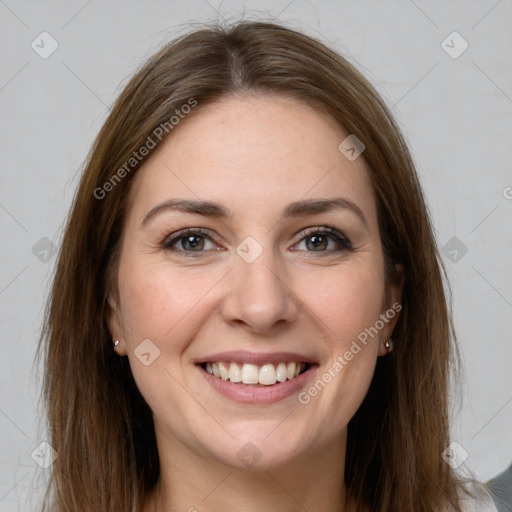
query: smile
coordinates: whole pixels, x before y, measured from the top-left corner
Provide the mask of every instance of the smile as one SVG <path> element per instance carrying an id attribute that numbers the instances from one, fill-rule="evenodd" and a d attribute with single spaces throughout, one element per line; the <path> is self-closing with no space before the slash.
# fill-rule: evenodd
<path id="1" fill-rule="evenodd" d="M 277 383 L 282 383 L 288 380 L 292 380 L 308 370 L 309 364 L 301 362 L 279 362 L 278 364 L 268 363 L 260 365 L 249 363 L 223 362 L 208 362 L 203 365 L 204 370 L 209 374 L 217 378 L 234 383 L 246 385 L 256 385 L 271 386 Z"/>
<path id="2" fill-rule="evenodd" d="M 268 404 L 275 403 L 298 394 L 315 376 L 319 367 L 316 357 L 312 354 L 289 352 L 271 352 L 259 353 L 248 351 L 236 350 L 206 355 L 193 361 L 201 376 L 215 392 L 232 401 L 245 404 Z"/>

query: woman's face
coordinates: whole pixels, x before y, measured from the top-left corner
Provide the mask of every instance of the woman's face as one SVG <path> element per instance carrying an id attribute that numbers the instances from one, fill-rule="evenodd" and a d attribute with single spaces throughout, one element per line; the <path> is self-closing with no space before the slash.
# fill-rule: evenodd
<path id="1" fill-rule="evenodd" d="M 133 184 L 123 236 L 118 273 L 119 303 L 111 297 L 112 312 L 108 319 L 112 336 L 120 341 L 117 352 L 128 357 L 136 383 L 152 411 L 160 450 L 166 449 L 208 457 L 232 466 L 270 468 L 328 451 L 343 450 L 347 425 L 367 393 L 378 355 L 385 355 L 384 338 L 390 335 L 398 318 L 399 288 L 385 283 L 382 247 L 379 236 L 375 198 L 363 158 L 349 159 L 337 148 L 347 136 L 337 125 L 300 101 L 273 96 L 248 96 L 227 99 L 201 107 L 181 122 L 138 172 Z"/>

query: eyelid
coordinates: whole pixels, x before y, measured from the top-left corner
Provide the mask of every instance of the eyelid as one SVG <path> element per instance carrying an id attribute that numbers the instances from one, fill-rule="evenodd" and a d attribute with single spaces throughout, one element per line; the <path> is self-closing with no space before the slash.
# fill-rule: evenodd
<path id="1" fill-rule="evenodd" d="M 351 241 L 344 233 L 330 226 L 324 225 L 322 226 L 315 226 L 306 228 L 300 231 L 293 237 L 297 239 L 292 247 L 304 241 L 310 235 L 317 234 L 330 237 L 336 244 L 338 248 L 324 251 L 303 251 L 313 253 L 317 252 L 320 254 L 330 254 L 343 251 L 353 251 L 354 249 Z M 185 228 L 165 237 L 161 244 L 162 248 L 189 255 L 199 255 L 202 253 L 209 253 L 213 250 L 193 251 L 188 251 L 173 248 L 172 245 L 189 234 L 194 235 L 200 235 L 216 244 L 219 244 L 212 235 L 210 229 L 200 228 Z M 217 248 L 216 250 L 222 250 L 222 248 Z"/>
<path id="2" fill-rule="evenodd" d="M 203 228 L 185 228 L 166 236 L 161 243 L 162 247 L 166 248 L 170 248 L 172 244 L 190 234 L 190 235 L 199 234 L 217 244 L 218 243 L 211 234 L 210 230 Z M 178 251 L 181 252 L 195 252 L 193 251 Z M 195 251 L 198 252 L 209 252 L 207 251 Z"/>
<path id="3" fill-rule="evenodd" d="M 351 251 L 353 250 L 353 246 L 351 240 L 342 232 L 337 229 L 327 225 L 317 226 L 306 228 L 298 232 L 296 236 L 298 239 L 294 246 L 301 242 L 309 236 L 320 233 L 319 234 L 328 236 L 335 241 L 339 248 L 329 251 L 307 251 L 312 253 L 316 252 L 329 254 L 335 252 L 344 250 Z"/>
<path id="4" fill-rule="evenodd" d="M 344 234 L 336 229 L 331 227 L 327 225 L 321 225 L 317 226 L 314 226 L 302 229 L 296 235 L 299 241 L 303 240 L 303 238 L 311 234 L 314 234 L 320 232 L 326 234 L 330 234 L 338 236 L 341 238 L 345 238 L 348 239 Z"/>

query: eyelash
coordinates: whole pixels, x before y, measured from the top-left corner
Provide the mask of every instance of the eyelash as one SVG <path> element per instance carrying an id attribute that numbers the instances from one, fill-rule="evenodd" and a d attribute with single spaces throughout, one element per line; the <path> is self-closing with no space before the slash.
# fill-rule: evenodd
<path id="1" fill-rule="evenodd" d="M 305 251 L 313 253 L 317 252 L 326 254 L 330 254 L 345 251 L 353 252 L 353 247 L 349 239 L 337 230 L 328 226 L 319 228 L 305 229 L 299 233 L 300 238 L 295 245 L 314 235 L 327 236 L 336 242 L 338 247 L 335 249 L 320 251 Z M 201 235 L 213 241 L 209 235 L 209 231 L 201 228 L 188 228 L 178 232 L 174 235 L 165 239 L 162 244 L 162 248 L 172 251 L 185 254 L 190 257 L 197 257 L 194 253 L 200 254 L 207 251 L 197 251 L 179 250 L 173 247 L 174 244 L 190 235 Z"/>

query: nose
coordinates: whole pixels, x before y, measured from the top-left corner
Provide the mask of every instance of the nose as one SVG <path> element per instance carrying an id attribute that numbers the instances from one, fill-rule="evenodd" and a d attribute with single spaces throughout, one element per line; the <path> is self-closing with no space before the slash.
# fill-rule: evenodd
<path id="1" fill-rule="evenodd" d="M 275 258 L 271 250 L 264 250 L 256 260 L 250 263 L 235 254 L 234 269 L 228 274 L 229 283 L 227 295 L 223 303 L 222 313 L 226 322 L 245 326 L 250 331 L 256 333 L 263 333 L 272 331 L 294 321 L 298 313 L 298 302 L 292 288 L 292 284 L 281 260 Z"/>

